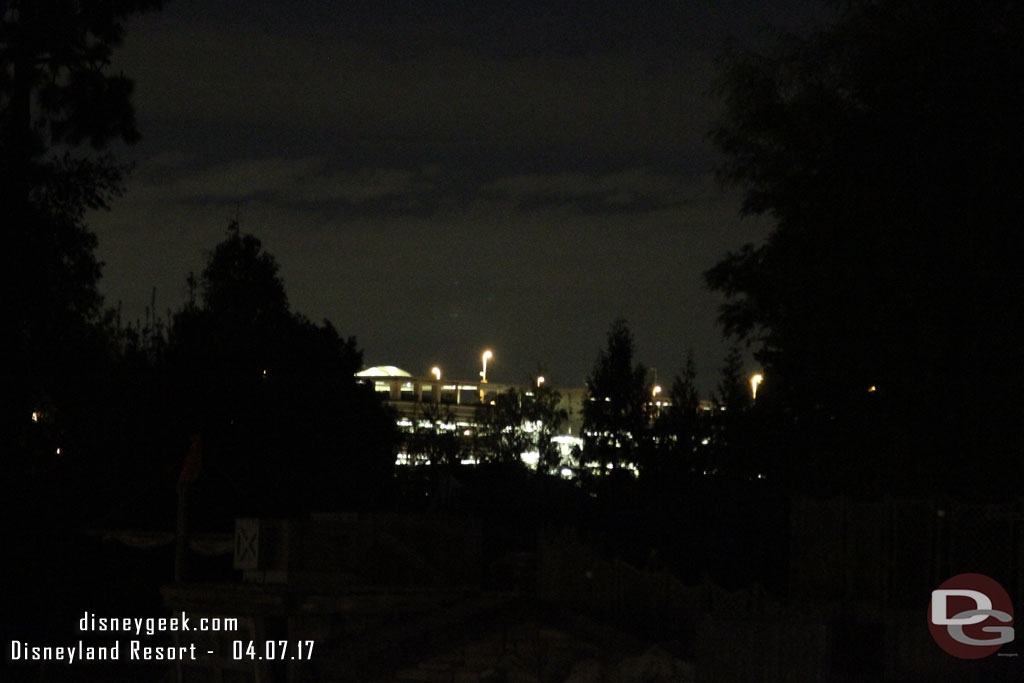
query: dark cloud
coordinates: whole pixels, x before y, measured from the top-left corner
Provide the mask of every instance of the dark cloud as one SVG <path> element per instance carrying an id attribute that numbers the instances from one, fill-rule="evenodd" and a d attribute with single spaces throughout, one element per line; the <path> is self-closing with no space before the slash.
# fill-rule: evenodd
<path id="1" fill-rule="evenodd" d="M 587 57 L 546 56 L 499 60 L 479 57 L 456 48 L 438 48 L 415 59 L 395 60 L 375 49 L 352 41 L 312 41 L 236 31 L 226 36 L 205 27 L 182 36 L 178 28 L 155 26 L 130 44 L 123 60 L 138 80 L 137 105 L 143 120 L 168 118 L 194 126 L 234 127 L 236 135 L 272 127 L 306 131 L 330 131 L 344 139 L 371 145 L 392 139 L 391 152 L 402 152 L 404 147 L 446 148 L 461 153 L 555 150 L 593 158 L 634 157 L 657 151 L 686 152 L 698 147 L 709 120 L 710 105 L 704 93 L 710 71 L 710 60 L 697 56 L 669 67 L 651 68 L 633 54 Z"/>
<path id="2" fill-rule="evenodd" d="M 127 316 L 139 315 L 156 285 L 160 310 L 180 304 L 187 272 L 197 270 L 234 215 L 280 260 L 293 307 L 313 318 L 329 317 L 344 333 L 357 335 L 370 362 L 399 364 L 416 373 L 441 362 L 452 372 L 473 376 L 480 349 L 495 347 L 495 375 L 517 381 L 540 365 L 559 382 L 580 385 L 612 319 L 624 315 L 635 328 L 641 359 L 671 375 L 694 346 L 707 387 L 724 351 L 714 322 L 716 301 L 701 285 L 700 274 L 726 250 L 760 234 L 757 225 L 738 225 L 736 198 L 721 193 L 710 178 L 717 158 L 705 138 L 716 107 L 708 95 L 715 53 L 726 34 L 747 32 L 764 18 L 808 16 L 805 3 L 772 6 L 743 2 L 653 3 L 571 2 L 539 3 L 449 2 L 204 2 L 181 0 L 129 23 L 127 44 L 114 64 L 137 80 L 137 105 L 144 141 L 128 153 L 139 166 L 113 213 L 95 215 L 109 301 L 123 301 Z"/>

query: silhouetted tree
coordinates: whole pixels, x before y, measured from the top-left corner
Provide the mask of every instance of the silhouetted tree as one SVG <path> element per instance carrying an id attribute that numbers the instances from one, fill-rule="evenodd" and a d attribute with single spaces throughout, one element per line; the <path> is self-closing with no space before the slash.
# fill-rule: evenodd
<path id="1" fill-rule="evenodd" d="M 202 433 L 207 456 L 206 485 L 217 486 L 222 506 L 210 514 L 294 514 L 313 509 L 325 510 L 379 506 L 393 465 L 397 442 L 393 415 L 381 405 L 370 387 L 357 383 L 354 376 L 363 362 L 354 338 L 342 339 L 328 320 L 319 326 L 291 312 L 275 260 L 254 236 L 240 234 L 237 224 L 231 223 L 226 239 L 212 251 L 199 283 L 200 303 L 188 306 L 174 317 L 168 348 L 168 363 L 180 403 L 179 416 L 181 433 Z"/>
<path id="2" fill-rule="evenodd" d="M 647 431 L 648 419 L 646 408 L 650 395 L 646 368 L 641 364 L 634 365 L 634 344 L 632 334 L 624 320 L 618 318 L 611 326 L 607 335 L 606 348 L 600 351 L 586 384 L 587 398 L 583 408 L 583 446 L 582 457 L 585 461 L 597 463 L 600 473 L 604 474 L 609 464 L 616 468 L 626 464 L 637 464 Z"/>
<path id="3" fill-rule="evenodd" d="M 751 449 L 755 447 L 751 432 L 750 410 L 753 404 L 751 387 L 744 373 L 743 355 L 737 346 L 732 346 L 724 359 L 714 399 L 714 412 L 711 420 L 710 455 L 705 470 L 712 474 L 747 475 L 748 464 L 752 457 Z"/>
<path id="4" fill-rule="evenodd" d="M 231 319 L 233 324 L 250 325 L 257 324 L 266 319 L 274 320 L 288 315 L 289 305 L 284 285 L 279 274 L 279 266 L 273 256 L 263 250 L 260 240 L 251 235 L 242 235 L 237 221 L 232 221 L 229 225 L 227 238 L 216 246 L 202 274 L 200 284 L 204 310 L 221 319 Z"/>
<path id="5" fill-rule="evenodd" d="M 538 455 L 537 470 L 543 473 L 549 473 L 557 469 L 561 462 L 561 452 L 554 439 L 562 425 L 568 417 L 565 410 L 558 407 L 561 397 L 556 390 L 544 386 L 524 391 L 513 387 L 496 395 L 492 403 L 481 404 L 476 411 L 477 432 L 474 446 L 481 462 L 522 463 L 522 454 L 534 452 Z"/>
<path id="6" fill-rule="evenodd" d="M 538 454 L 537 471 L 544 474 L 556 473 L 562 464 L 562 453 L 560 447 L 553 439 L 560 434 L 562 425 L 568 420 L 568 410 L 559 407 L 561 396 L 557 390 L 542 385 L 527 394 L 525 418 L 533 424 L 533 430 L 531 435 L 532 445 Z"/>
<path id="7" fill-rule="evenodd" d="M 654 458 L 647 474 L 654 478 L 678 480 L 698 468 L 703 469 L 704 458 L 708 449 L 704 441 L 710 437 L 710 425 L 700 409 L 700 400 L 696 382 L 696 366 L 692 351 L 688 355 L 683 371 L 675 376 L 667 399 L 667 405 L 663 406 L 654 424 L 654 430 L 657 441 Z"/>
<path id="8" fill-rule="evenodd" d="M 781 421 L 792 452 L 804 460 L 789 471 L 818 472 L 802 485 L 817 490 L 907 490 L 966 493 L 997 490 L 1020 473 L 1024 445 L 1024 364 L 1014 332 L 1024 321 L 1024 279 L 1019 277 L 1024 140 L 1024 54 L 1018 37 L 1024 26 L 1024 11 L 1018 4 L 987 0 L 973 4 L 883 0 L 844 3 L 836 23 L 803 36 L 783 36 L 764 54 L 736 52 L 726 58 L 721 90 L 726 112 L 713 137 L 728 157 L 721 178 L 745 190 L 744 212 L 770 216 L 776 225 L 765 243 L 731 253 L 705 275 L 711 287 L 729 296 L 721 318 L 727 332 L 754 345 L 766 376 L 765 400 Z"/>
<path id="9" fill-rule="evenodd" d="M 96 288 L 101 268 L 94 255 L 96 240 L 83 221 L 87 210 L 105 207 L 119 193 L 125 168 L 107 154 L 96 154 L 114 141 L 133 142 L 138 138 L 130 97 L 133 83 L 122 74 L 109 74 L 110 55 L 123 39 L 122 19 L 137 11 L 159 7 L 160 2 L 132 1 L 42 0 L 4 2 L 0 14 L 0 216 L 0 272 L 2 278 L 3 347 L 7 350 L 0 413 L 4 442 L 22 452 L 32 445 L 26 418 L 33 412 L 46 412 L 51 420 L 59 420 L 67 439 L 88 438 L 79 434 L 94 421 L 82 415 L 82 408 L 102 401 L 82 394 L 108 374 L 103 366 L 104 331 L 97 328 L 102 302 Z"/>
<path id="10" fill-rule="evenodd" d="M 715 397 L 715 402 L 719 408 L 736 413 L 746 410 L 752 402 L 751 387 L 744 375 L 743 357 L 738 347 L 732 345 L 727 354 L 722 367 Z"/>
<path id="11" fill-rule="evenodd" d="M 17 638 L 45 640 L 55 636 L 35 631 L 42 620 L 60 624 L 80 595 L 78 579 L 92 569 L 86 561 L 71 575 L 65 573 L 67 553 L 75 554 L 76 538 L 62 533 L 72 523 L 85 524 L 95 520 L 92 483 L 101 477 L 118 478 L 118 468 L 104 458 L 119 432 L 108 428 L 123 398 L 112 378 L 115 374 L 97 287 L 101 267 L 95 256 L 96 239 L 85 223 L 86 211 L 105 207 L 119 193 L 125 168 L 102 151 L 115 141 L 131 143 L 138 138 L 130 99 L 131 80 L 109 72 L 110 55 L 123 38 L 121 21 L 132 12 L 159 6 L 158 2 L 103 0 L 10 0 L 0 3 L 0 290 L 0 346 L 6 355 L 0 375 L 0 448 L 7 468 L 3 495 L 9 511 L 2 529 L 6 556 L 20 558 L 8 566 L 7 581 L 18 589 L 11 592 L 5 622 L 18 630 Z"/>
<path id="12" fill-rule="evenodd" d="M 468 456 L 472 450 L 472 445 L 468 437 L 464 435 L 463 430 L 456 426 L 457 419 L 450 405 L 430 402 L 423 405 L 419 419 L 415 421 L 412 433 L 407 436 L 406 449 L 413 465 L 429 462 L 431 466 L 450 468 L 459 465 L 464 456 Z"/>
<path id="13" fill-rule="evenodd" d="M 480 404 L 476 412 L 476 421 L 478 426 L 476 446 L 480 461 L 508 464 L 521 463 L 521 455 L 531 449 L 531 439 L 525 425 L 529 408 L 525 405 L 526 396 L 514 387 L 496 395 L 493 402 Z"/>

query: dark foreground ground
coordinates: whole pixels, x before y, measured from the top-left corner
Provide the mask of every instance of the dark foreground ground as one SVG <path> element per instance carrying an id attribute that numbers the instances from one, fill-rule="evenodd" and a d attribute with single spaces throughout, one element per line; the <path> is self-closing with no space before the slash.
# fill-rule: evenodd
<path id="1" fill-rule="evenodd" d="M 53 513 L 7 530 L 3 680 L 43 682 L 184 681 L 722 681 L 1024 681 L 1016 643 L 981 661 L 962 661 L 948 656 L 929 638 L 924 611 L 931 588 L 968 565 L 1003 568 L 1000 580 L 1013 596 L 1019 588 L 1020 510 L 947 505 L 940 517 L 927 501 L 790 501 L 768 488 L 726 481 L 682 492 L 673 507 L 645 507 L 642 490 L 624 488 L 595 498 L 560 483 L 479 471 L 450 480 L 431 476 L 406 479 L 392 511 L 293 520 L 283 527 L 263 526 L 264 551 L 276 532 L 290 555 L 243 572 L 237 534 L 219 520 L 196 519 L 184 582 L 174 583 L 174 545 L 169 534 L 125 533 L 127 521 L 100 530 Z M 181 612 L 238 617 L 241 630 L 217 635 L 115 634 L 123 643 L 119 661 L 64 663 L 13 660 L 12 640 L 36 646 L 109 643 L 112 635 L 80 632 L 82 615 L 158 618 Z M 217 655 L 197 664 L 131 661 L 126 646 L 132 638 L 158 648 L 191 642 Z M 239 642 L 259 650 L 278 641 L 314 641 L 313 658 L 278 661 L 249 656 Z"/>

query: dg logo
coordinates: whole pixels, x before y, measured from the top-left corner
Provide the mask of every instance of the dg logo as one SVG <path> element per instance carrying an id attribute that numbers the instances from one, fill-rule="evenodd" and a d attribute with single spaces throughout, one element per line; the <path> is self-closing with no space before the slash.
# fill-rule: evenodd
<path id="1" fill-rule="evenodd" d="M 928 621 L 931 634 L 938 645 L 949 654 L 962 659 L 977 659 L 989 656 L 1014 639 L 1013 618 L 1013 607 L 1008 594 L 998 582 L 982 574 L 968 573 L 951 577 L 932 593 L 928 611 Z"/>

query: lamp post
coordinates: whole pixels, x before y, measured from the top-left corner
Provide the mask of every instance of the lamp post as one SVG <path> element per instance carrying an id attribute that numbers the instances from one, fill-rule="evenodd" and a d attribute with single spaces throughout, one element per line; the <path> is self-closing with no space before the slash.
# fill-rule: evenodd
<path id="1" fill-rule="evenodd" d="M 487 364 L 489 359 L 493 357 L 491 350 L 486 350 L 482 355 L 482 370 L 480 374 L 482 378 L 482 383 L 487 383 Z"/>
<path id="2" fill-rule="evenodd" d="M 436 404 L 440 403 L 441 399 L 442 387 L 440 382 L 441 378 L 441 370 L 438 366 L 434 366 L 431 371 L 435 378 L 435 382 L 431 384 L 431 393 L 433 402 Z"/>
<path id="3" fill-rule="evenodd" d="M 756 401 L 756 396 L 759 384 L 763 381 L 764 377 L 760 374 L 756 374 L 751 377 L 750 382 L 752 390 L 752 398 Z"/>
<path id="4" fill-rule="evenodd" d="M 662 392 L 662 387 L 656 383 L 652 389 L 651 410 L 651 414 L 654 418 L 660 415 L 661 402 L 657 400 L 658 395 Z"/>
<path id="5" fill-rule="evenodd" d="M 486 375 L 487 369 L 487 361 L 494 356 L 490 350 L 486 350 L 482 355 L 482 370 L 480 373 L 482 380 L 479 391 L 480 399 L 480 403 L 483 404 L 485 397 L 485 391 L 482 385 L 487 383 L 487 379 Z"/>
<path id="6" fill-rule="evenodd" d="M 536 385 L 538 389 L 542 386 L 541 385 L 545 382 L 545 380 L 544 376 L 538 376 L 536 381 Z"/>

